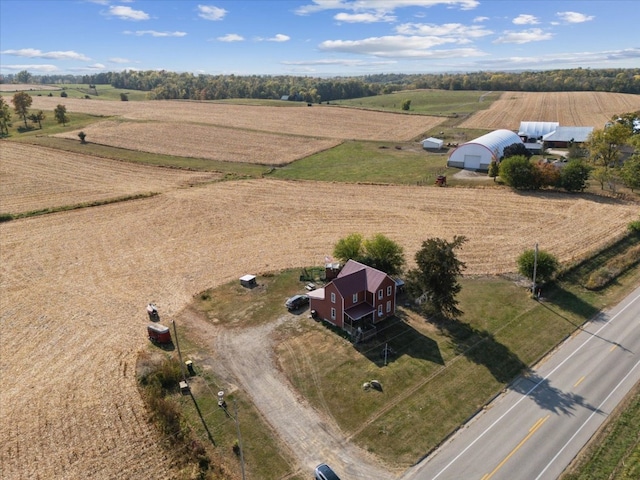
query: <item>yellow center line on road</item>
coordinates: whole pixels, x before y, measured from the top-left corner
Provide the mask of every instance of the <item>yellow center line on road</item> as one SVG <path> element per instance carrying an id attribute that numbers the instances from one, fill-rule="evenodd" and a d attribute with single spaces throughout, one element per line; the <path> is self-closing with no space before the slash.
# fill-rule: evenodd
<path id="1" fill-rule="evenodd" d="M 509 460 L 524 444 L 544 423 L 551 415 L 547 415 L 547 416 L 540 419 L 531 427 L 527 435 L 500 463 L 492 472 L 483 476 L 481 480 L 488 480 Z"/>
<path id="2" fill-rule="evenodd" d="M 610 352 L 612 352 L 614 350 L 619 346 L 615 344 L 610 348 Z"/>
<path id="3" fill-rule="evenodd" d="M 573 386 L 574 388 L 578 386 L 585 378 L 585 376 L 582 376 Z"/>

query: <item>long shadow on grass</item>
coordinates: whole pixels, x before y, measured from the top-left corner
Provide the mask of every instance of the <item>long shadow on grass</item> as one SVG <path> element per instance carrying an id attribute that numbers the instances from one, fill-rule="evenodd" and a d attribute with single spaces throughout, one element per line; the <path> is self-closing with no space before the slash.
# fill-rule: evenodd
<path id="1" fill-rule="evenodd" d="M 469 360 L 475 363 L 486 367 L 498 382 L 505 384 L 511 381 L 526 369 L 527 365 L 520 360 L 518 356 L 507 347 L 496 340 L 492 334 L 486 331 L 476 329 L 466 323 L 453 319 L 441 318 L 435 324 L 441 332 L 450 338 L 454 344 L 457 353 L 464 356 Z"/>
<path id="2" fill-rule="evenodd" d="M 553 308 L 550 303 L 562 310 L 573 313 L 580 318 L 586 320 L 596 315 L 599 310 L 594 306 L 583 300 L 571 292 L 563 288 L 560 284 L 554 283 L 545 288 L 543 291 L 541 304 L 552 311 Z M 557 316 L 578 327 L 580 327 L 561 314 L 556 311 Z"/>
<path id="3" fill-rule="evenodd" d="M 355 345 L 357 349 L 365 356 L 379 367 L 391 362 L 403 355 L 408 355 L 414 358 L 432 362 L 444 366 L 444 360 L 440 352 L 437 342 L 405 323 L 400 315 L 389 319 L 379 327 L 375 338 L 364 343 Z"/>

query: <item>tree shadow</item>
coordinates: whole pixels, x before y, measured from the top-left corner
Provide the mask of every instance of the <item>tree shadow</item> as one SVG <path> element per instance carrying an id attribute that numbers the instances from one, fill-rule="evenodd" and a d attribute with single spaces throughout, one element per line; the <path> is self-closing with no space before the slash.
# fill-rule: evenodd
<path id="1" fill-rule="evenodd" d="M 401 356 L 406 355 L 441 365 L 445 365 L 439 347 L 436 341 L 426 336 L 404 321 L 402 313 L 398 312 L 396 316 L 388 319 L 378 325 L 376 336 L 367 341 L 353 345 L 356 349 L 373 363 L 380 367 L 392 362 Z"/>
<path id="2" fill-rule="evenodd" d="M 603 414 L 602 410 L 586 402 L 583 396 L 570 392 L 566 392 L 553 386 L 549 379 L 540 377 L 537 373 L 528 370 L 522 377 L 509 386 L 509 389 L 519 393 L 532 399 L 540 407 L 546 410 L 557 414 L 572 415 L 576 407 L 581 406 L 596 413 Z"/>
<path id="3" fill-rule="evenodd" d="M 514 379 L 526 369 L 527 365 L 514 353 L 507 347 L 496 340 L 490 332 L 479 330 L 466 323 L 456 320 L 442 317 L 434 323 L 442 333 L 452 339 L 457 353 L 464 356 L 471 361 L 487 368 L 498 382 L 506 384 Z"/>
<path id="4" fill-rule="evenodd" d="M 577 327 L 579 326 L 557 311 L 553 310 L 549 302 L 561 309 L 572 313 L 582 318 L 587 319 L 594 317 L 599 311 L 599 309 L 583 300 L 571 292 L 554 283 L 549 285 L 545 290 L 542 297 L 541 305 L 553 312 L 559 317 Z"/>

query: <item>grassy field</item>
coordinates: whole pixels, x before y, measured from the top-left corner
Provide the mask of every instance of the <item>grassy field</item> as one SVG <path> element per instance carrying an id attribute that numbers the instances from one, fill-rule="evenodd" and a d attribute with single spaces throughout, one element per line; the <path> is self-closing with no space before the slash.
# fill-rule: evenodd
<path id="1" fill-rule="evenodd" d="M 628 480 L 640 478 L 640 431 L 638 427 L 640 423 L 640 385 L 636 385 L 627 397 L 610 416 L 607 422 L 593 438 L 574 462 L 560 480 L 578 480 L 611 479 Z"/>
<path id="2" fill-rule="evenodd" d="M 384 111 L 402 112 L 402 105 L 405 100 L 411 100 L 409 113 L 457 118 L 467 116 L 490 107 L 493 101 L 500 97 L 501 92 L 463 91 L 428 90 L 416 90 L 412 91 L 404 91 L 386 95 L 381 95 L 348 100 L 342 100 L 331 102 L 340 105 Z"/>
<path id="3" fill-rule="evenodd" d="M 89 88 L 89 84 L 71 84 L 44 86 L 40 89 L 38 85 L 18 85 L 4 84 L 0 90 L 0 94 L 8 101 L 7 97 L 13 96 L 18 87 L 33 97 L 47 96 L 60 97 L 61 102 L 67 99 L 86 99 L 86 98 L 110 101 L 121 101 L 121 94 L 125 94 L 129 101 L 135 101 L 146 100 L 147 96 L 146 92 L 135 90 L 114 88 L 110 85 L 96 85 L 95 88 Z M 62 92 L 66 93 L 68 97 L 61 97 Z"/>

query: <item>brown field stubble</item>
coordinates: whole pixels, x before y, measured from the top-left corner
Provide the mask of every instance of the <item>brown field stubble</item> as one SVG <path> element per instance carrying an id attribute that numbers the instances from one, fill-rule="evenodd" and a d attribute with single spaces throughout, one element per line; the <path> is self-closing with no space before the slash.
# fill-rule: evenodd
<path id="1" fill-rule="evenodd" d="M 151 192 L 160 192 L 169 189 L 218 180 L 222 176 L 217 173 L 158 168 L 77 154 L 11 142 L 1 142 L 0 147 L 2 153 L 0 157 L 0 177 L 2 184 L 0 191 L 0 213 L 21 213 L 41 209 L 74 205 Z"/>
<path id="2" fill-rule="evenodd" d="M 137 393 L 134 372 L 136 353 L 147 346 L 145 305 L 152 300 L 158 304 L 162 320 L 168 322 L 198 292 L 250 273 L 258 274 L 284 268 L 321 264 L 337 240 L 354 231 L 369 236 L 381 232 L 404 247 L 409 263 L 423 240 L 434 236 L 450 238 L 455 234 L 469 237 L 460 254 L 469 274 L 513 272 L 515 256 L 536 243 L 565 261 L 596 248 L 625 229 L 628 222 L 637 217 L 637 205 L 557 194 L 524 195 L 496 189 L 443 189 L 390 186 L 326 184 L 259 179 L 208 184 L 195 188 L 171 190 L 152 198 L 48 215 L 0 224 L 1 339 L 0 358 L 3 380 L 0 403 L 0 460 L 6 478 L 170 478 L 175 470 L 159 450 L 153 429 L 146 423 L 144 408 Z M 130 182 L 128 174 L 114 169 L 112 183 Z M 63 173 L 50 171 L 54 178 Z"/>
<path id="3" fill-rule="evenodd" d="M 602 129 L 612 116 L 640 110 L 640 95 L 602 92 L 506 92 L 501 95 L 500 99 L 494 102 L 489 109 L 477 112 L 459 125 L 460 128 L 507 129 L 517 131 L 521 121 L 540 121 L 559 122 L 561 126 L 590 126 L 596 129 Z"/>
<path id="4" fill-rule="evenodd" d="M 82 129 L 90 142 L 122 148 L 153 153 L 231 162 L 238 162 L 268 165 L 283 165 L 333 147 L 341 143 L 339 139 L 301 137 L 263 132 L 250 132 L 232 128 L 179 123 L 157 122 L 139 122 L 101 121 Z M 80 129 L 55 136 L 77 140 Z"/>
<path id="5" fill-rule="evenodd" d="M 199 102 L 171 101 L 119 102 L 99 101 L 67 98 L 62 101 L 58 98 L 50 97 L 34 97 L 32 109 L 54 110 L 59 103 L 65 104 L 69 117 L 75 111 L 94 115 L 117 116 L 125 119 L 210 125 L 246 130 L 245 135 L 251 135 L 251 131 L 325 138 L 382 141 L 410 141 L 442 122 L 444 118 L 413 115 L 407 115 L 360 110 L 323 105 L 308 107 L 304 104 L 282 107 L 241 105 Z M 300 142 L 306 141 L 301 137 Z"/>

